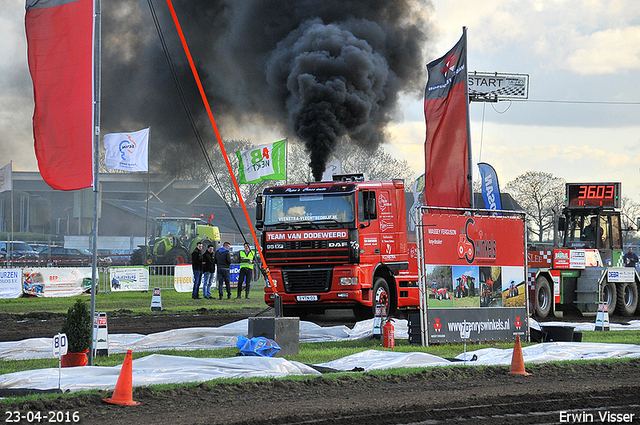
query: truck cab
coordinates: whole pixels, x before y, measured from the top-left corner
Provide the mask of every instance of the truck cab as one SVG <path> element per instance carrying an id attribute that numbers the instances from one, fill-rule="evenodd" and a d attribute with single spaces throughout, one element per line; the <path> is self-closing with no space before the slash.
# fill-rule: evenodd
<path id="1" fill-rule="evenodd" d="M 256 227 L 262 231 L 262 247 L 264 258 L 273 279 L 273 286 L 265 287 L 265 303 L 273 306 L 276 292 L 281 298 L 285 315 L 305 316 L 310 313 L 322 313 L 327 309 L 341 308 L 352 309 L 358 318 L 372 317 L 377 306 L 381 306 L 388 315 L 400 308 L 418 308 L 417 267 L 413 250 L 414 278 L 409 277 L 410 250 L 407 240 L 406 213 L 404 198 L 404 184 L 400 179 L 389 182 L 367 182 L 362 175 L 338 175 L 330 182 L 318 182 L 269 187 L 257 199 Z"/>

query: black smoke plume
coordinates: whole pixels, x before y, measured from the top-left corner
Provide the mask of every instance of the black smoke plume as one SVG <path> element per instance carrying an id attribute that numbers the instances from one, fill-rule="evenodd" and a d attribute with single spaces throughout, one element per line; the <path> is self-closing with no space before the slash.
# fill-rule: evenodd
<path id="1" fill-rule="evenodd" d="M 419 0 L 242 0 L 175 0 L 174 6 L 200 73 L 217 123 L 224 139 L 225 127 L 259 123 L 285 132 L 286 136 L 303 141 L 310 154 L 310 164 L 315 180 L 320 179 L 332 151 L 338 142 L 353 142 L 365 148 L 375 149 L 384 139 L 385 126 L 397 115 L 396 104 L 401 90 L 421 93 L 426 77 L 423 54 L 427 37 L 427 21 L 430 4 Z M 161 158 L 162 169 L 172 172 L 177 163 L 175 143 L 184 156 L 193 156 L 198 152 L 196 141 L 183 112 L 168 66 L 152 21 L 147 0 L 113 0 L 103 3 L 103 132 L 152 126 L 151 157 Z M 206 116 L 165 2 L 153 0 L 166 41 L 180 76 L 180 80 L 201 131 L 209 131 Z"/>

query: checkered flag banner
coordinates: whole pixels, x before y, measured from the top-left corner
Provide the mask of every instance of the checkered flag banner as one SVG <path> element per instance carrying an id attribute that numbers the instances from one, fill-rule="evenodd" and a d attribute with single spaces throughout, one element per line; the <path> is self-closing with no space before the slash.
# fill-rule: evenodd
<path id="1" fill-rule="evenodd" d="M 528 85 L 529 76 L 526 74 L 513 74 L 483 73 L 476 72 L 468 74 L 468 79 L 469 93 L 471 98 L 479 100 L 486 99 L 498 100 L 515 99 L 528 99 Z"/>

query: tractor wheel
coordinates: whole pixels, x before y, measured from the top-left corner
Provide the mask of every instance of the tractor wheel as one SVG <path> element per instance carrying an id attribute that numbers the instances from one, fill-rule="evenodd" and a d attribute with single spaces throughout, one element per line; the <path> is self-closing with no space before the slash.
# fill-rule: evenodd
<path id="1" fill-rule="evenodd" d="M 602 290 L 602 301 L 606 303 L 608 310 L 608 315 L 613 315 L 616 310 L 617 294 L 616 287 L 615 283 L 605 281 Z"/>
<path id="2" fill-rule="evenodd" d="M 174 248 L 169 251 L 165 257 L 164 263 L 170 265 L 187 264 L 191 264 L 191 259 L 189 253 L 185 250 L 181 248 Z"/>
<path id="3" fill-rule="evenodd" d="M 551 310 L 553 298 L 550 286 L 548 280 L 543 276 L 539 276 L 536 280 L 535 298 L 536 300 L 535 313 L 538 318 L 544 318 L 548 315 Z"/>
<path id="4" fill-rule="evenodd" d="M 635 282 L 626 282 L 618 284 L 616 289 L 617 295 L 616 311 L 621 315 L 626 316 L 630 316 L 634 314 L 638 304 L 638 289 Z"/>
<path id="5" fill-rule="evenodd" d="M 378 277 L 375 281 L 373 288 L 375 288 L 373 292 L 374 296 L 372 307 L 372 311 L 375 316 L 375 314 L 377 305 L 382 305 L 384 313 L 383 315 L 383 319 L 391 315 L 391 309 L 392 305 L 391 300 L 391 296 L 388 284 L 384 278 Z"/>
<path id="6" fill-rule="evenodd" d="M 145 253 L 143 248 L 138 248 L 140 249 L 137 249 L 132 253 L 130 261 L 132 265 L 146 265 L 145 262 Z"/>

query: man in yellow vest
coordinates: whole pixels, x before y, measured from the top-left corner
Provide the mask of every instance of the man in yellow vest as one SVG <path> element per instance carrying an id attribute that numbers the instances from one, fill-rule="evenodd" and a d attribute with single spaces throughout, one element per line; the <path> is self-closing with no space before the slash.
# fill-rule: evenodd
<path id="1" fill-rule="evenodd" d="M 249 295 L 251 278 L 253 273 L 254 264 L 255 252 L 251 250 L 249 243 L 244 243 L 244 250 L 240 252 L 239 258 L 240 260 L 240 270 L 238 279 L 237 294 L 236 300 L 241 298 L 243 283 L 245 284 L 245 298 L 249 300 Z"/>

